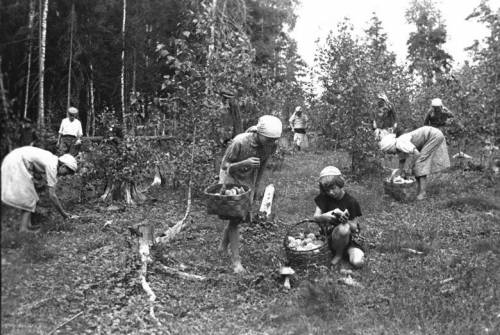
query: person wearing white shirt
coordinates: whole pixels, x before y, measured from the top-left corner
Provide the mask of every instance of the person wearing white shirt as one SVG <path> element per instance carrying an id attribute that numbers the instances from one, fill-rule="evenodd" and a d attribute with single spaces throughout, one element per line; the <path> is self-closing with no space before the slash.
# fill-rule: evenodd
<path id="1" fill-rule="evenodd" d="M 80 148 L 81 142 L 81 138 L 83 134 L 81 123 L 76 117 L 78 113 L 78 109 L 74 107 L 70 107 L 68 110 L 68 117 L 63 119 L 60 126 L 57 144 L 60 156 L 64 154 L 69 153 L 75 156 L 78 154 Z"/>
<path id="2" fill-rule="evenodd" d="M 307 116 L 302 112 L 302 106 L 297 106 L 292 116 L 290 117 L 289 122 L 291 130 L 294 132 L 294 136 L 293 140 L 296 148 L 300 151 L 301 147 L 305 147 L 307 143 L 307 139 L 306 132 L 308 120 Z"/>

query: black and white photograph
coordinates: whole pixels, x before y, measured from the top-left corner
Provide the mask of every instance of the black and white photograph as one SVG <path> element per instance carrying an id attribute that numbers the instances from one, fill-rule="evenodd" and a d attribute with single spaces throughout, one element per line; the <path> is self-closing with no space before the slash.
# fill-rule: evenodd
<path id="1" fill-rule="evenodd" d="M 500 335 L 500 13 L 499 0 L 0 0 L 1 335 L 155 334 L 180 335 Z"/>

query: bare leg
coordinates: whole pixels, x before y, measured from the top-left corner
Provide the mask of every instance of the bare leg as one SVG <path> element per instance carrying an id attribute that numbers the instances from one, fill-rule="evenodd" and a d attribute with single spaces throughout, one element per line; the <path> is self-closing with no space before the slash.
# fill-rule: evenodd
<path id="1" fill-rule="evenodd" d="M 242 221 L 239 219 L 231 219 L 228 226 L 228 231 L 229 245 L 231 252 L 231 257 L 233 265 L 233 271 L 236 273 L 242 273 L 246 272 L 245 268 L 242 266 L 239 251 L 240 242 L 239 225 Z"/>
<path id="2" fill-rule="evenodd" d="M 27 211 L 22 211 L 21 218 L 21 224 L 19 230 L 21 232 L 30 232 L 29 228 L 31 221 L 31 212 Z"/>
<path id="3" fill-rule="evenodd" d="M 426 185 L 427 183 L 426 176 L 419 176 L 421 177 L 417 177 L 418 191 L 417 200 L 422 200 L 426 198 Z"/>
<path id="4" fill-rule="evenodd" d="M 334 228 L 332 235 L 332 248 L 335 252 L 335 255 L 331 262 L 332 265 L 336 265 L 341 259 L 344 251 L 349 243 L 349 228 L 350 230 L 349 224 L 341 224 Z"/>
<path id="5" fill-rule="evenodd" d="M 229 238 L 228 232 L 229 232 L 230 223 L 228 223 L 224 229 L 222 239 L 219 245 L 218 249 L 220 253 L 224 254 L 228 252 Z"/>

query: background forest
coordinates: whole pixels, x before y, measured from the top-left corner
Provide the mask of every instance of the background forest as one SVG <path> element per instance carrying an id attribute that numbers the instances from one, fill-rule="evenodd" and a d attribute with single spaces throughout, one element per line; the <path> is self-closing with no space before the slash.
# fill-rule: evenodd
<path id="1" fill-rule="evenodd" d="M 443 50 L 447 35 L 445 23 L 437 6 L 430 0 L 412 1 L 405 17 L 416 29 L 408 38 L 408 59 L 405 65 L 397 64 L 395 54 L 386 48 L 387 35 L 375 12 L 363 36 L 356 36 L 348 18 L 317 48 L 316 67 L 308 68 L 298 55 L 295 41 L 289 35 L 296 19 L 294 12 L 299 3 L 295 0 L 132 1 L 99 1 L 18 0 L 1 2 L 2 106 L 2 158 L 10 149 L 23 143 L 23 118 L 29 118 L 36 127 L 42 146 L 50 147 L 45 140 L 55 133 L 68 105 L 79 108 L 85 136 L 114 135 L 129 135 L 127 164 L 117 155 L 113 161 L 117 167 L 129 166 L 131 175 L 150 170 L 155 165 L 136 156 L 139 151 L 156 158 L 154 162 L 174 170 L 183 170 L 194 124 L 198 127 L 199 151 L 196 156 L 197 183 L 205 184 L 207 180 L 200 180 L 206 170 L 212 168 L 228 140 L 254 123 L 261 114 L 274 114 L 286 121 L 296 105 L 306 105 L 312 120 L 311 129 L 322 135 L 321 142 L 327 146 L 344 147 L 351 152 L 353 173 L 363 173 L 363 162 L 373 163 L 374 145 L 368 135 L 378 92 L 385 92 L 395 106 L 401 124 L 409 131 L 420 125 L 431 98 L 439 96 L 457 116 L 458 124 L 447 136 L 467 138 L 465 145 L 498 138 L 497 124 L 500 95 L 500 23 L 498 9 L 492 9 L 483 0 L 467 19 L 481 21 L 489 30 L 491 35 L 469 47 L 473 60 L 456 69 L 452 69 L 453 56 Z M 165 136 L 167 144 L 142 140 L 132 135 Z M 186 179 L 179 171 L 178 180 Z"/>

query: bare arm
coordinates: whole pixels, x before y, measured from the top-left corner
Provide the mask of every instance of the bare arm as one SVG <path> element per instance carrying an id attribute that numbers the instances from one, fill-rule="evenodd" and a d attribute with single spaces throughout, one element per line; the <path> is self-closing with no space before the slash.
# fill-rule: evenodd
<path id="1" fill-rule="evenodd" d="M 224 164 L 222 168 L 223 170 L 227 170 L 228 174 L 232 175 L 231 174 L 235 171 L 244 167 L 254 168 L 258 168 L 260 165 L 260 159 L 256 157 L 251 157 L 242 161 L 232 163 L 227 161 L 222 164 Z"/>
<path id="2" fill-rule="evenodd" d="M 314 220 L 315 221 L 319 223 L 328 223 L 333 222 L 336 218 L 336 216 L 331 211 L 324 213 L 322 211 L 317 205 L 315 211 L 313 218 Z"/>
<path id="3" fill-rule="evenodd" d="M 52 201 L 56 208 L 59 212 L 65 219 L 69 217 L 69 216 L 64 210 L 57 196 L 55 191 L 55 187 L 48 187 L 49 193 L 49 197 L 51 201 Z"/>

